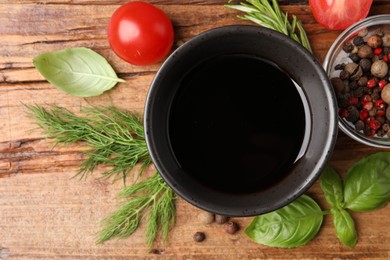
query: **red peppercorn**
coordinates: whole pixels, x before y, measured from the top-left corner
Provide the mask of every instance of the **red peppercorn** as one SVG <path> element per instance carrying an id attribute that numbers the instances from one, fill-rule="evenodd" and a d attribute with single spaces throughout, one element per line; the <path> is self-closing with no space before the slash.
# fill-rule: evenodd
<path id="1" fill-rule="evenodd" d="M 368 129 L 364 131 L 365 136 L 370 137 L 374 137 L 375 136 L 376 130 L 372 129 Z"/>
<path id="2" fill-rule="evenodd" d="M 384 55 L 382 59 L 383 61 L 388 62 L 389 60 L 388 55 Z"/>
<path id="3" fill-rule="evenodd" d="M 377 120 L 374 118 L 375 119 L 371 119 L 369 123 L 369 127 L 374 130 L 376 130 L 380 128 L 381 127 L 381 123 Z"/>
<path id="4" fill-rule="evenodd" d="M 367 81 L 367 85 L 366 86 L 367 88 L 371 88 L 375 87 L 377 83 L 376 82 L 374 79 L 371 79 Z"/>
<path id="5" fill-rule="evenodd" d="M 378 109 L 376 114 L 379 116 L 384 116 L 385 114 L 385 110 L 379 109 Z"/>
<path id="6" fill-rule="evenodd" d="M 383 79 L 378 82 L 378 85 L 380 89 L 381 91 L 387 83 L 387 81 Z"/>
<path id="7" fill-rule="evenodd" d="M 379 109 L 383 109 L 382 110 L 386 108 L 386 103 L 381 99 L 377 100 L 375 103 L 375 107 Z"/>
<path id="8" fill-rule="evenodd" d="M 343 118 L 345 118 L 349 116 L 349 111 L 345 108 L 341 108 L 339 111 L 339 116 Z"/>
<path id="9" fill-rule="evenodd" d="M 372 99 L 371 95 L 370 95 L 367 94 L 363 96 L 361 100 L 362 103 L 372 101 Z"/>
<path id="10" fill-rule="evenodd" d="M 360 111 L 359 118 L 362 120 L 366 120 L 364 119 L 368 118 L 369 112 L 368 111 L 363 109 L 363 110 Z"/>
<path id="11" fill-rule="evenodd" d="M 382 52 L 382 48 L 380 47 L 374 49 L 374 54 L 377 55 L 381 54 Z"/>
<path id="12" fill-rule="evenodd" d="M 363 104 L 363 109 L 368 111 L 372 109 L 373 107 L 373 102 L 369 101 L 365 102 Z"/>
<path id="13" fill-rule="evenodd" d="M 352 96 L 348 98 L 348 103 L 351 105 L 357 105 L 359 103 L 359 99 L 356 97 L 352 97 Z"/>
<path id="14" fill-rule="evenodd" d="M 376 118 L 368 116 L 364 121 L 367 125 L 369 125 L 371 121 L 372 120 Z"/>

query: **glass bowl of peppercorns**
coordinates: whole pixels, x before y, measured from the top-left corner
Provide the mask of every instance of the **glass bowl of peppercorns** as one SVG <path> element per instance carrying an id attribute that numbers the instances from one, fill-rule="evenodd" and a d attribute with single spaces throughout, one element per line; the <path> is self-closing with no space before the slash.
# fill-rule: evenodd
<path id="1" fill-rule="evenodd" d="M 370 146 L 382 148 L 390 148 L 390 32 L 390 15 L 378 15 L 369 17 L 353 25 L 341 33 L 331 47 L 325 58 L 323 65 L 330 79 L 336 93 L 338 105 L 339 123 L 339 127 L 344 133 L 356 140 Z"/>

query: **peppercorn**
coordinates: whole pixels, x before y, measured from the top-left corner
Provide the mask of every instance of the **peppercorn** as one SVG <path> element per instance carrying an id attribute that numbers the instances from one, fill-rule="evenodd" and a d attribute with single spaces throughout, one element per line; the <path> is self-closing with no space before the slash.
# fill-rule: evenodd
<path id="1" fill-rule="evenodd" d="M 357 121 L 359 118 L 359 112 L 357 108 L 355 106 L 351 105 L 352 106 L 349 106 L 347 110 L 348 110 L 349 114 L 346 118 L 346 120 L 347 120 L 353 123 Z"/>
<path id="2" fill-rule="evenodd" d="M 359 87 L 356 89 L 352 91 L 352 95 L 358 98 L 362 97 L 364 92 L 362 85 L 361 87 Z"/>
<path id="3" fill-rule="evenodd" d="M 386 132 L 388 132 L 390 129 L 390 125 L 388 123 L 384 123 L 382 126 L 382 129 Z"/>
<path id="4" fill-rule="evenodd" d="M 343 64 L 337 64 L 334 69 L 337 70 L 343 70 L 345 65 L 346 64 L 341 63 Z"/>
<path id="5" fill-rule="evenodd" d="M 359 31 L 358 36 L 363 37 L 367 36 L 368 32 L 368 30 L 366 29 L 361 29 L 363 30 Z"/>
<path id="6" fill-rule="evenodd" d="M 354 80 L 352 81 L 350 81 L 348 85 L 349 90 L 354 90 L 358 88 L 359 87 L 358 85 L 358 81 Z"/>
<path id="7" fill-rule="evenodd" d="M 373 55 L 373 50 L 370 46 L 366 45 L 364 45 L 360 47 L 357 54 L 359 56 L 357 57 L 364 58 L 371 58 Z M 355 60 L 351 58 L 351 54 L 350 57 L 354 62 L 356 62 Z"/>
<path id="8" fill-rule="evenodd" d="M 382 126 L 384 124 L 386 120 L 385 117 L 376 115 L 375 118 L 377 120 L 381 123 Z"/>
<path id="9" fill-rule="evenodd" d="M 371 74 L 376 77 L 381 78 L 385 77 L 387 75 L 388 71 L 388 67 L 387 63 L 382 60 L 378 60 L 373 63 L 371 67 Z"/>
<path id="10" fill-rule="evenodd" d="M 381 97 L 385 103 L 390 104 L 390 83 L 389 83 L 387 84 L 383 87 L 381 94 Z"/>
<path id="11" fill-rule="evenodd" d="M 332 78 L 331 77 L 331 82 L 333 87 L 337 93 L 341 93 L 340 94 L 345 92 L 346 87 L 344 83 L 340 78 L 336 77 Z"/>
<path id="12" fill-rule="evenodd" d="M 364 44 L 365 42 L 363 38 L 364 37 L 358 36 L 353 39 L 353 44 L 356 46 L 360 46 Z"/>
<path id="13" fill-rule="evenodd" d="M 383 137 L 386 133 L 383 129 L 378 129 L 376 132 L 376 133 L 379 137 Z"/>
<path id="14" fill-rule="evenodd" d="M 351 53 L 349 56 L 349 57 L 354 63 L 358 63 L 359 62 L 361 58 L 358 54 L 359 53 Z"/>
<path id="15" fill-rule="evenodd" d="M 225 224 L 225 230 L 227 233 L 232 234 L 236 233 L 239 229 L 240 228 L 238 224 L 236 222 L 230 221 Z"/>
<path id="16" fill-rule="evenodd" d="M 387 120 L 390 120 L 390 107 L 389 105 L 386 109 L 385 114 Z"/>
<path id="17" fill-rule="evenodd" d="M 359 66 L 362 68 L 363 72 L 370 72 L 371 67 L 372 63 L 370 59 L 364 58 L 366 59 L 361 59 L 359 62 Z"/>
<path id="18" fill-rule="evenodd" d="M 364 129 L 365 125 L 365 123 L 361 120 L 359 120 L 355 122 L 355 129 L 358 131 L 362 131 Z"/>
<path id="19" fill-rule="evenodd" d="M 348 71 L 344 70 L 342 70 L 339 75 L 339 77 L 341 80 L 345 80 L 349 79 L 350 75 L 351 75 Z"/>
<path id="20" fill-rule="evenodd" d="M 193 237 L 194 241 L 199 242 L 200 242 L 204 241 L 206 237 L 205 233 L 201 232 L 196 232 Z"/>
<path id="21" fill-rule="evenodd" d="M 221 224 L 222 224 L 226 223 L 229 219 L 229 217 L 221 215 L 216 214 L 215 217 L 215 219 L 216 223 Z"/>
<path id="22" fill-rule="evenodd" d="M 200 222 L 204 224 L 209 224 L 213 222 L 214 220 L 214 214 L 206 211 L 201 211 L 198 215 L 197 217 Z"/>
<path id="23" fill-rule="evenodd" d="M 345 42 L 343 45 L 342 49 L 346 52 L 348 53 L 352 51 L 353 47 L 352 43 L 350 42 Z"/>
<path id="24" fill-rule="evenodd" d="M 382 44 L 382 38 L 377 35 L 373 35 L 369 37 L 367 41 L 367 45 L 372 48 L 374 49 L 380 47 Z"/>
<path id="25" fill-rule="evenodd" d="M 368 78 L 364 76 L 362 76 L 362 78 L 361 76 L 357 82 L 355 81 L 353 82 L 356 82 L 356 85 L 362 87 L 366 86 L 367 82 L 368 82 Z M 355 89 L 351 86 L 351 82 L 350 84 L 350 88 L 353 89 Z"/>
<path id="26" fill-rule="evenodd" d="M 385 33 L 383 37 L 382 38 L 382 46 L 387 47 L 389 47 L 390 45 L 390 35 L 389 33 Z"/>

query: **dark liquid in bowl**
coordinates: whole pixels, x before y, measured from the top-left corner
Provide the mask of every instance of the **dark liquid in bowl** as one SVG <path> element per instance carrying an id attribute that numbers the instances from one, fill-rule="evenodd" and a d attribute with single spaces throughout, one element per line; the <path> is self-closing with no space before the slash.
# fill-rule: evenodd
<path id="1" fill-rule="evenodd" d="M 182 169 L 198 181 L 214 190 L 231 193 L 245 193 L 258 191 L 272 186 L 286 176 L 290 171 L 300 151 L 305 134 L 305 116 L 304 105 L 296 87 L 289 77 L 278 68 L 272 64 L 263 60 L 243 55 L 222 55 L 204 62 L 193 69 L 183 80 L 172 104 L 169 121 L 169 136 L 174 154 Z"/>

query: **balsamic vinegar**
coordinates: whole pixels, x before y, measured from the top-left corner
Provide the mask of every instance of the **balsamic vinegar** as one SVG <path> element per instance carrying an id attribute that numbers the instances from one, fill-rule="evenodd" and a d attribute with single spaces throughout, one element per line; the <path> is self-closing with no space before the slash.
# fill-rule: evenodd
<path id="1" fill-rule="evenodd" d="M 169 136 L 173 151 L 180 166 L 195 179 L 208 187 L 222 192 L 235 193 L 245 193 L 258 191 L 270 187 L 289 174 L 300 151 L 305 134 L 305 113 L 303 101 L 294 84 L 287 74 L 271 63 L 261 59 L 243 55 L 221 55 L 210 59 L 197 66 L 184 77 L 172 103 L 169 121 Z"/>

